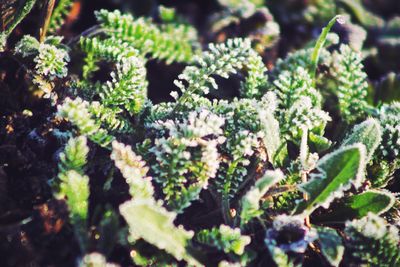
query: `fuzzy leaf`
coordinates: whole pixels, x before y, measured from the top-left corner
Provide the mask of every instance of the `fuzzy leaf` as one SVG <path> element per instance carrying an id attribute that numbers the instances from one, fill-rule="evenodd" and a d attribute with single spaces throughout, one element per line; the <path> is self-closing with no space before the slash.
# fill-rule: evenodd
<path id="1" fill-rule="evenodd" d="M 317 227 L 318 237 L 319 235 L 319 241 L 322 253 L 331 265 L 335 266 L 339 265 L 342 259 L 344 252 L 344 247 L 342 243 L 342 240 L 340 236 L 336 231 L 336 230 L 326 227 Z"/>
<path id="2" fill-rule="evenodd" d="M 262 212 L 259 208 L 259 203 L 261 199 L 266 193 L 270 187 L 277 183 L 284 178 L 283 174 L 279 169 L 274 171 L 267 171 L 262 178 L 258 180 L 254 186 L 245 194 L 241 201 L 242 205 L 242 209 L 241 214 L 242 224 L 246 223 L 253 218 L 258 216 L 262 214 Z"/>
<path id="3" fill-rule="evenodd" d="M 351 196 L 345 199 L 343 204 L 337 206 L 333 212 L 329 214 L 329 218 L 336 218 L 334 220 L 359 219 L 365 216 L 370 212 L 379 215 L 387 211 L 394 205 L 395 201 L 395 196 L 391 193 L 387 191 L 379 190 L 370 190 L 360 194 Z"/>
<path id="4" fill-rule="evenodd" d="M 349 146 L 343 147 L 325 156 L 319 160 L 316 167 L 320 172 L 316 174 L 311 174 L 311 178 L 309 182 L 300 185 L 299 189 L 308 195 L 308 200 L 300 202 L 295 210 L 295 214 L 305 213 L 303 215 L 309 215 L 317 208 L 321 206 L 327 209 L 334 198 L 342 197 L 344 191 L 348 189 L 353 185 L 359 187 L 364 176 L 365 158 L 365 146 L 361 144 L 355 144 Z"/>
<path id="5" fill-rule="evenodd" d="M 315 133 L 310 132 L 309 135 L 309 142 L 310 148 L 314 148 L 312 149 L 318 152 L 324 151 L 330 148 L 330 147 L 332 143 L 330 140 L 322 136 L 314 134 Z"/>
<path id="6" fill-rule="evenodd" d="M 64 152 L 60 153 L 60 160 L 59 167 L 60 171 L 59 176 L 62 177 L 66 172 L 70 170 L 74 170 L 80 174 L 84 175 L 84 167 L 87 162 L 87 156 L 89 151 L 89 147 L 87 145 L 87 140 L 85 136 L 81 136 L 70 139 L 65 147 Z"/>
<path id="7" fill-rule="evenodd" d="M 365 145 L 367 154 L 366 161 L 367 163 L 372 157 L 374 152 L 378 146 L 381 141 L 381 128 L 379 122 L 372 118 L 370 118 L 359 124 L 354 127 L 350 135 L 344 140 L 342 144 L 343 146 L 350 145 L 357 143 L 361 143 Z"/>
<path id="8" fill-rule="evenodd" d="M 22 57 L 28 57 L 26 56 L 36 55 L 38 52 L 40 45 L 39 41 L 35 38 L 29 35 L 24 35 L 22 39 L 16 44 L 15 49 L 15 54 L 21 54 Z"/>
<path id="9" fill-rule="evenodd" d="M 311 59 L 312 65 L 311 74 L 313 79 L 315 80 L 315 79 L 317 67 L 319 56 L 323 47 L 325 43 L 329 32 L 332 27 L 337 21 L 341 24 L 343 24 L 343 21 L 340 15 L 336 16 L 330 20 L 326 27 L 324 27 L 317 41 L 312 54 Z M 315 81 L 314 80 L 314 83 L 315 85 Z"/>
<path id="10" fill-rule="evenodd" d="M 136 155 L 132 150 L 131 146 L 120 143 L 116 141 L 112 141 L 112 146 L 113 150 L 110 157 L 115 162 L 115 166 L 119 169 L 122 175 L 126 180 L 129 186 L 129 192 L 133 198 L 152 198 L 154 193 L 154 189 L 151 182 L 151 178 L 147 176 L 148 168 L 145 163 L 140 156 Z"/>
<path id="11" fill-rule="evenodd" d="M 196 236 L 197 241 L 203 244 L 214 247 L 227 253 L 233 253 L 237 255 L 241 255 L 245 252 L 245 247 L 251 242 L 251 238 L 245 235 L 241 235 L 240 228 L 232 228 L 229 226 L 222 224 L 218 227 L 220 228 L 215 227 L 211 229 L 204 229 L 197 233 Z"/>
<path id="12" fill-rule="evenodd" d="M 1 22 L 3 24 L 5 20 L 10 22 L 5 25 L 7 26 L 2 25 L 2 30 L 0 33 L 0 52 L 3 52 L 7 41 L 7 38 L 18 24 L 29 14 L 36 2 L 36 0 L 27 0 L 25 1 L 20 1 L 24 3 L 23 4 L 19 6 L 15 13 L 11 17 L 6 19 L 2 17 Z M 3 13 L 7 5 L 7 2 L 11 2 L 9 1 L 2 1 L 1 4 L 1 13 Z"/>
<path id="13" fill-rule="evenodd" d="M 346 222 L 346 226 L 344 232 L 346 236 L 346 250 L 350 252 L 351 257 L 349 260 L 357 264 L 351 266 L 360 266 L 361 261 L 366 266 L 386 266 L 384 267 L 400 266 L 399 232 L 396 226 L 387 223 L 384 219 L 373 213 L 369 213 L 368 215 L 360 219 Z"/>
<path id="14" fill-rule="evenodd" d="M 191 264 L 200 265 L 191 255 L 189 255 L 186 248 L 190 239 L 192 238 L 194 232 L 187 231 L 181 226 L 176 227 L 173 223 L 176 214 L 172 212 L 169 212 L 158 203 L 150 199 L 136 199 L 125 202 L 120 207 L 120 212 L 127 222 L 128 223 L 131 236 L 136 239 L 141 238 L 147 242 L 169 253 L 179 260 L 185 260 Z"/>
<path id="15" fill-rule="evenodd" d="M 269 113 L 265 113 L 263 117 L 262 119 L 261 117 L 262 124 L 266 132 L 266 133 L 263 139 L 268 155 L 268 159 L 272 164 L 276 164 L 275 156 L 281 144 L 280 131 L 279 126 L 279 122 L 275 119 L 274 115 Z"/>
<path id="16" fill-rule="evenodd" d="M 62 177 L 62 181 L 60 185 L 60 195 L 64 195 L 67 199 L 68 207 L 70 211 L 70 216 L 74 224 L 75 223 L 79 223 L 86 220 L 88 211 L 89 185 L 89 177 L 80 174 L 74 170 L 70 170 Z"/>

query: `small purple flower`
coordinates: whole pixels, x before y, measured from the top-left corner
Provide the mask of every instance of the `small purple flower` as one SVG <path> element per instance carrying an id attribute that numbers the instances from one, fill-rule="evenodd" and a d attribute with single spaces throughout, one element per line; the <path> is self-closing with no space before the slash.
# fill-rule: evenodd
<path id="1" fill-rule="evenodd" d="M 266 245 L 270 250 L 276 247 L 285 252 L 304 253 L 310 243 L 314 241 L 317 237 L 317 233 L 314 229 L 310 229 L 304 225 L 304 218 L 300 216 L 279 215 L 275 219 L 273 223 L 273 227 L 267 230 L 265 241 Z"/>

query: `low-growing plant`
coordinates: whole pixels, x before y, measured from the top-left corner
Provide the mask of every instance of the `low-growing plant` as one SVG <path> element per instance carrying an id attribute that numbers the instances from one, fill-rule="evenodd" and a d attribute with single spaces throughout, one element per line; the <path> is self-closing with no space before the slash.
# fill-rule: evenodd
<path id="1" fill-rule="evenodd" d="M 195 26 L 174 8 L 160 7 L 156 18 L 138 17 L 119 11 L 100 10 L 95 12 L 97 25 L 69 43 L 60 36 L 37 38 L 26 34 L 6 52 L 24 67 L 30 90 L 39 91 L 50 112 L 41 119 L 46 128 L 32 141 L 51 139 L 51 148 L 44 145 L 40 148 L 54 153 L 50 187 L 56 200 L 65 204 L 68 215 L 63 223 L 68 226 L 79 246 L 73 262 L 82 266 L 118 266 L 114 264 L 148 266 L 311 266 L 317 261 L 323 266 L 396 266 L 400 264 L 398 196 L 392 184 L 398 177 L 400 166 L 400 105 L 397 98 L 385 103 L 370 101 L 377 88 L 370 81 L 364 66 L 364 53 L 330 31 L 338 20 L 343 25 L 345 16 L 335 16 L 342 5 L 354 8 L 349 1 L 329 1 L 325 4 L 319 1 L 305 8 L 301 16 L 309 21 L 330 20 L 318 38 L 266 67 L 264 51 L 275 43 L 280 31 L 268 32 L 277 22 L 263 22 L 264 39 L 254 37 L 254 32 L 229 38 L 218 35 L 234 24 L 241 30 L 242 22 L 269 13 L 262 1 L 219 1 L 222 11 L 211 19 L 213 35 L 220 37 L 221 42 L 205 43 Z M 170 101 L 154 101 L 149 95 L 153 81 L 152 64 L 181 71 L 171 84 L 161 84 L 171 96 Z M 58 32 L 74 1 L 57 1 L 48 22 L 51 35 Z M 7 38 L 18 23 L 33 7 L 35 0 L 27 2 L 0 36 L 0 46 L 5 48 Z"/>

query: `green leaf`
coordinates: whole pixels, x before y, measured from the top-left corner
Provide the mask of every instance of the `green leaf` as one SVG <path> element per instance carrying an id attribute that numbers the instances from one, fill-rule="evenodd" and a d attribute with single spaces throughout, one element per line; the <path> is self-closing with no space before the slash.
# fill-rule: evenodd
<path id="1" fill-rule="evenodd" d="M 299 157 L 302 169 L 304 171 L 308 172 L 314 169 L 317 161 L 319 157 L 317 153 L 311 153 L 309 152 L 308 141 L 308 129 L 304 126 L 300 145 L 300 153 Z"/>
<path id="2" fill-rule="evenodd" d="M 232 228 L 229 226 L 222 224 L 218 228 L 214 227 L 211 229 L 204 229 L 200 231 L 196 234 L 196 240 L 200 243 L 213 247 L 217 248 L 217 249 L 226 253 L 233 253 L 239 256 L 243 255 L 245 251 L 245 247 L 251 242 L 251 238 L 245 235 L 241 235 L 240 228 Z"/>
<path id="3" fill-rule="evenodd" d="M 355 144 L 353 145 L 343 147 L 325 156 L 319 160 L 316 167 L 320 172 L 316 174 L 311 174 L 311 178 L 309 182 L 299 185 L 299 189 L 308 195 L 308 200 L 300 202 L 297 206 L 294 213 L 297 214 L 303 213 L 305 215 L 309 215 L 316 209 L 321 206 L 327 208 L 334 199 L 342 196 L 344 191 L 349 189 L 353 184 L 357 189 L 361 184 L 362 180 L 364 179 L 365 157 L 366 154 L 364 145 L 360 144 Z"/>
<path id="4" fill-rule="evenodd" d="M 326 27 L 323 28 L 314 48 L 311 58 L 311 66 L 312 68 L 310 73 L 312 77 L 313 81 L 314 86 L 315 84 L 315 79 L 318 62 L 320 53 L 326 41 L 329 32 L 332 27 L 337 21 L 342 24 L 344 22 L 343 21 L 340 15 L 336 16 L 330 20 Z"/>
<path id="5" fill-rule="evenodd" d="M 346 137 L 342 144 L 344 146 L 360 143 L 364 144 L 367 153 L 366 162 L 368 162 L 372 157 L 374 152 L 380 143 L 382 138 L 381 128 L 379 122 L 372 118 L 370 118 L 355 126 L 352 131 L 350 135 Z"/>
<path id="6" fill-rule="evenodd" d="M 262 118 L 261 117 L 262 126 L 266 133 L 265 134 L 263 140 L 264 143 L 268 154 L 268 158 L 269 162 L 275 165 L 276 161 L 275 156 L 276 156 L 281 144 L 280 132 L 279 123 L 275 118 L 274 115 L 268 112 L 264 112 Z"/>
<path id="7" fill-rule="evenodd" d="M 364 26 L 365 27 L 370 27 L 374 28 L 379 27 L 383 27 L 385 23 L 383 19 L 376 15 L 366 9 L 360 0 L 339 0 L 338 3 L 346 8 L 355 19 L 360 22 L 360 24 Z"/>
<path id="8" fill-rule="evenodd" d="M 322 136 L 314 134 L 313 132 L 309 132 L 309 143 L 310 148 L 311 148 L 317 152 L 321 152 L 326 150 L 329 149 L 332 143 L 330 140 Z"/>
<path id="9" fill-rule="evenodd" d="M 90 191 L 89 186 L 89 177 L 81 174 L 74 170 L 69 170 L 64 172 L 62 176 L 58 176 L 61 180 L 60 187 L 60 191 L 58 197 L 62 197 L 66 198 L 67 205 L 68 207 L 70 220 L 74 228 L 75 235 L 78 241 L 80 246 L 83 251 L 87 248 L 87 227 L 88 207 L 88 203 Z"/>
<path id="10" fill-rule="evenodd" d="M 15 54 L 21 54 L 23 58 L 24 57 L 35 55 L 37 56 L 40 45 L 39 41 L 35 38 L 29 35 L 24 35 L 22 39 L 16 44 L 15 49 Z"/>
<path id="11" fill-rule="evenodd" d="M 137 199 L 128 201 L 119 206 L 120 212 L 127 222 L 129 227 L 131 238 L 136 239 L 142 238 L 147 242 L 167 252 L 172 255 L 178 260 L 186 260 L 189 264 L 198 265 L 202 265 L 188 253 L 187 249 L 188 243 L 193 236 L 193 232 L 187 231 L 181 226 L 176 227 L 173 222 L 177 214 L 168 211 L 163 207 L 162 207 L 160 202 L 156 202 L 151 199 L 141 199 Z"/>
<path id="12" fill-rule="evenodd" d="M 376 86 L 374 91 L 375 97 L 374 97 L 376 102 L 384 102 L 389 103 L 393 101 L 400 101 L 400 74 L 398 74 L 394 72 L 390 72 L 387 74 L 382 78 L 381 79 Z"/>
<path id="13" fill-rule="evenodd" d="M 335 220 L 344 220 L 359 219 L 365 216 L 370 212 L 379 215 L 387 211 L 394 205 L 396 198 L 391 192 L 382 190 L 370 190 L 360 194 L 351 196 L 347 198 L 345 198 L 343 203 L 339 204 L 331 214 L 324 217 L 327 218 L 335 218 Z"/>
<path id="14" fill-rule="evenodd" d="M 321 252 L 332 266 L 338 266 L 342 259 L 344 252 L 344 246 L 342 242 L 342 239 L 336 230 L 326 227 L 316 227 L 318 233 L 320 246 L 321 248 Z"/>
<path id="15" fill-rule="evenodd" d="M 283 174 L 279 169 L 274 171 L 267 171 L 262 178 L 258 180 L 254 186 L 244 195 L 241 201 L 242 206 L 241 215 L 241 223 L 246 224 L 250 220 L 255 217 L 259 216 L 263 213 L 261 212 L 259 203 L 261 199 L 266 193 L 270 187 L 277 183 L 284 178 Z"/>
<path id="16" fill-rule="evenodd" d="M 10 21 L 4 29 L 0 33 L 0 52 L 2 52 L 3 51 L 6 44 L 7 38 L 18 24 L 29 14 L 36 2 L 36 0 L 25 0 L 27 1 L 22 1 L 24 2 L 22 6 L 19 6 L 15 14 L 8 20 Z M 5 6 L 5 2 L 2 2 L 2 6 L 4 4 Z"/>

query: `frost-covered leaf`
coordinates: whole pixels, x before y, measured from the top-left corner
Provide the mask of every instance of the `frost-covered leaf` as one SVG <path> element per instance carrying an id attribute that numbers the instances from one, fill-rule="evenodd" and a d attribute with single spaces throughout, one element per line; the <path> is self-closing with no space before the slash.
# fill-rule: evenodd
<path id="1" fill-rule="evenodd" d="M 154 59 L 158 59 L 165 60 L 167 64 L 174 62 L 188 62 L 192 61 L 198 45 L 197 38 L 197 32 L 194 27 L 186 23 L 168 23 L 159 25 L 151 20 L 143 17 L 135 18 L 129 14 L 122 14 L 119 10 L 109 11 L 103 9 L 95 12 L 97 20 L 107 37 L 122 41 L 139 50 L 142 55 L 147 55 Z"/>
<path id="2" fill-rule="evenodd" d="M 389 210 L 394 204 L 396 199 L 394 195 L 388 191 L 380 190 L 370 190 L 360 194 L 351 196 L 344 199 L 344 203 L 337 206 L 333 212 L 329 214 L 329 218 L 335 218 L 335 220 L 348 219 L 357 219 L 361 218 L 365 216 L 370 212 L 379 215 Z"/>
<path id="3" fill-rule="evenodd" d="M 14 1 L 2 1 L 0 9 L 1 20 L 1 24 L 0 41 L 0 53 L 4 50 L 8 37 L 17 25 L 29 14 L 36 2 L 36 0 L 26 0 L 24 1 L 20 1 L 21 5 L 20 3 L 17 8 L 16 6 L 15 12 L 4 12 L 7 10 L 12 10 L 11 6 L 13 6 Z"/>
<path id="4" fill-rule="evenodd" d="M 204 229 L 196 234 L 196 240 L 201 243 L 214 247 L 227 253 L 233 253 L 237 255 L 242 255 L 244 252 L 246 246 L 251 242 L 251 238 L 245 235 L 241 235 L 240 228 L 232 228 L 229 226 L 223 224 L 219 226 L 219 228 L 215 227 L 211 229 Z"/>
<path id="5" fill-rule="evenodd" d="M 217 89 L 218 87 L 216 80 L 211 76 L 216 75 L 226 78 L 231 74 L 237 73 L 237 70 L 242 68 L 246 62 L 252 50 L 251 47 L 251 43 L 249 39 L 236 38 L 234 39 L 228 39 L 226 43 L 214 44 L 209 44 L 209 51 L 202 52 L 202 56 L 196 57 L 194 58 L 196 65 L 192 66 L 187 66 L 182 73 L 178 76 L 178 80 L 174 81 L 175 85 L 179 88 L 183 95 L 177 100 L 179 105 L 191 99 L 196 98 L 196 95 L 207 94 L 209 93 L 210 89 Z"/>
<path id="6" fill-rule="evenodd" d="M 270 187 L 282 180 L 284 176 L 281 170 L 276 170 L 274 171 L 267 171 L 262 178 L 258 180 L 254 186 L 245 194 L 241 201 L 242 205 L 241 216 L 241 223 L 245 224 L 253 218 L 261 215 L 262 213 L 259 203 L 262 197 L 263 197 Z"/>
<path id="7" fill-rule="evenodd" d="M 305 215 L 310 214 L 317 208 L 321 206 L 327 209 L 334 198 L 342 197 L 344 191 L 350 189 L 351 186 L 359 187 L 364 177 L 365 157 L 366 154 L 364 145 L 360 144 L 355 144 L 353 145 L 343 147 L 325 156 L 318 161 L 316 168 L 320 172 L 316 174 L 311 174 L 311 179 L 306 183 L 300 185 L 299 189 L 308 195 L 308 200 L 299 203 L 295 210 L 295 214 L 303 213 Z"/>
<path id="8" fill-rule="evenodd" d="M 366 157 L 366 162 L 368 162 L 372 157 L 376 149 L 381 141 L 381 129 L 380 125 L 378 121 L 372 118 L 370 118 L 359 124 L 354 127 L 350 135 L 346 137 L 342 144 L 343 146 L 350 145 L 358 143 L 361 143 L 365 145 L 367 154 Z"/>
<path id="9" fill-rule="evenodd" d="M 79 264 L 79 267 L 119 267 L 119 265 L 110 263 L 108 263 L 104 255 L 101 254 L 97 252 L 93 252 L 89 254 L 87 254 L 85 255 L 82 260 Z"/>
<path id="10" fill-rule="evenodd" d="M 314 169 L 317 161 L 318 161 L 319 157 L 317 153 L 311 153 L 309 152 L 308 139 L 308 129 L 304 127 L 301 140 L 300 147 L 300 153 L 299 157 L 302 169 L 304 171 L 308 172 Z"/>
<path id="11" fill-rule="evenodd" d="M 60 171 L 59 176 L 61 180 L 65 172 L 70 170 L 74 170 L 82 175 L 84 172 L 84 168 L 87 162 L 87 156 L 89 152 L 89 148 L 87 145 L 87 138 L 84 136 L 80 136 L 78 137 L 70 139 L 65 147 L 64 151 L 60 154 L 59 159 L 60 157 L 60 162 L 58 166 Z"/>
<path id="12" fill-rule="evenodd" d="M 145 62 L 141 57 L 132 56 L 121 59 L 121 61 L 116 63 L 116 71 L 114 71 L 110 74 L 111 80 L 103 84 L 100 94 L 102 104 L 109 107 L 114 108 L 120 107 L 122 106 L 133 115 L 140 113 L 147 98 L 147 86 Z"/>
<path id="13" fill-rule="evenodd" d="M 300 267 L 300 264 L 295 264 L 289 257 L 286 253 L 277 247 L 274 247 L 269 250 L 270 254 L 273 259 L 275 263 L 278 267 Z"/>
<path id="14" fill-rule="evenodd" d="M 60 195 L 64 195 L 67 199 L 68 207 L 70 211 L 70 216 L 73 223 L 81 223 L 81 221 L 85 221 L 87 217 L 88 209 L 89 187 L 89 176 L 83 176 L 74 170 L 70 170 L 65 173 L 62 178 L 62 181 L 60 185 Z"/>
<path id="15" fill-rule="evenodd" d="M 265 110 L 261 110 L 259 113 L 260 120 L 264 134 L 263 141 L 267 151 L 268 155 L 268 159 L 272 164 L 276 164 L 275 156 L 281 144 L 280 130 L 278 121 L 274 115 L 276 106 L 276 96 L 273 92 L 268 92 L 265 97 L 272 107 Z"/>
<path id="16" fill-rule="evenodd" d="M 346 222 L 346 226 L 344 232 L 346 236 L 346 250 L 350 252 L 351 258 L 346 260 L 355 262 L 357 264 L 353 266 L 360 266 L 359 263 L 362 262 L 367 266 L 382 266 L 389 267 L 400 266 L 399 232 L 396 226 L 387 223 L 384 219 L 373 213 L 368 213 L 368 215 L 358 220 L 357 219 Z"/>
<path id="17" fill-rule="evenodd" d="M 364 71 L 364 68 L 362 62 L 363 59 L 360 52 L 354 51 L 350 46 L 342 44 L 340 47 L 340 53 L 335 51 L 333 54 L 333 69 L 332 74 L 337 83 L 336 88 L 336 95 L 338 98 L 338 102 L 341 115 L 346 122 L 353 123 L 359 119 L 365 117 L 366 110 L 368 109 L 368 102 L 366 101 L 368 94 L 368 88 L 367 75 Z"/>
<path id="18" fill-rule="evenodd" d="M 68 119 L 72 124 L 76 126 L 81 134 L 88 136 L 90 140 L 104 147 L 108 146 L 115 137 L 111 135 L 105 130 L 101 128 L 100 122 L 93 119 L 89 111 L 89 106 L 90 104 L 86 101 L 78 97 L 73 100 L 67 97 L 62 104 L 57 107 L 59 116 Z"/>
<path id="19" fill-rule="evenodd" d="M 181 226 L 176 227 L 173 222 L 177 214 L 168 211 L 158 203 L 151 199 L 137 199 L 128 201 L 120 205 L 120 212 L 127 222 L 129 226 L 129 230 L 132 238 L 137 239 L 141 238 L 160 249 L 165 250 L 179 260 L 185 260 L 191 264 L 200 265 L 188 252 L 187 249 L 188 243 L 193 236 L 193 232 L 187 231 Z"/>
<path id="20" fill-rule="evenodd" d="M 324 227 L 316 227 L 318 234 L 318 240 L 321 248 L 321 252 L 332 266 L 338 266 L 342 259 L 344 252 L 344 246 L 342 242 L 342 239 L 335 229 Z"/>
<path id="21" fill-rule="evenodd" d="M 154 193 L 154 189 L 151 182 L 151 178 L 147 176 L 148 168 L 145 163 L 140 156 L 136 155 L 132 150 L 131 146 L 127 146 L 123 144 L 113 140 L 112 145 L 113 150 L 110 157 L 115 162 L 115 166 L 119 169 L 129 186 L 129 192 L 133 198 L 152 198 Z"/>
<path id="22" fill-rule="evenodd" d="M 338 22 L 341 24 L 345 23 L 344 22 L 341 16 L 339 15 L 336 16 L 330 20 L 326 27 L 323 28 L 321 33 L 316 43 L 311 56 L 311 65 L 312 69 L 310 70 L 311 72 L 312 78 L 315 79 L 318 62 L 321 51 L 326 41 L 329 32 L 335 23 Z"/>
<path id="23" fill-rule="evenodd" d="M 84 250 L 87 245 L 87 225 L 89 198 L 90 191 L 89 186 L 89 177 L 81 174 L 74 170 L 70 170 L 65 172 L 64 172 L 62 176 L 59 176 L 61 180 L 60 187 L 60 191 L 57 197 L 66 199 L 67 206 L 68 206 L 70 221 L 72 223 L 76 237 L 79 242 L 80 247 Z"/>
<path id="24" fill-rule="evenodd" d="M 318 152 L 324 151 L 330 148 L 330 147 L 332 143 L 330 140 L 325 137 L 318 135 L 315 134 L 311 132 L 309 133 L 309 137 L 310 147 L 311 147 Z"/>
<path id="25" fill-rule="evenodd" d="M 21 54 L 23 58 L 24 57 L 37 54 L 39 49 L 40 44 L 38 40 L 35 38 L 29 35 L 24 35 L 22 39 L 16 44 L 15 49 L 15 54 Z"/>

